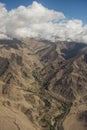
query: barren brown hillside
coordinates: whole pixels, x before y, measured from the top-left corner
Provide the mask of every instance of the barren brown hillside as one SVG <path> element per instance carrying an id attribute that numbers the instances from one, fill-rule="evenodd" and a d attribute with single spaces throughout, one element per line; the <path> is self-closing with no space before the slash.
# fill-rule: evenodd
<path id="1" fill-rule="evenodd" d="M 83 43 L 67 42 L 61 42 L 59 41 L 55 43 L 49 41 L 41 40 L 43 41 L 32 39 L 25 38 L 27 39 L 16 40 L 18 39 L 8 40 L 0 40 L 0 130 L 87 130 L 87 45 Z"/>

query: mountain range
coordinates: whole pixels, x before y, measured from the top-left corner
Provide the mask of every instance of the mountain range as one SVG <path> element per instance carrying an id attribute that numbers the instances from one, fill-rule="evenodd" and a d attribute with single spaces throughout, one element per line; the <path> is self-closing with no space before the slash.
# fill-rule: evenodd
<path id="1" fill-rule="evenodd" d="M 53 42 L 45 40 L 38 40 L 31 38 L 24 38 L 19 40 L 17 39 L 1 39 L 0 42 L 0 130 L 87 130 L 87 44 L 83 43 L 61 41 Z"/>

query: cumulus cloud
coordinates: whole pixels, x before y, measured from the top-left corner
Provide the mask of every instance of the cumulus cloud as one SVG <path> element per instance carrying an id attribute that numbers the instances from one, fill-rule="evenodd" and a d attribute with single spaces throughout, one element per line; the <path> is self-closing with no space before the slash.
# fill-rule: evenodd
<path id="1" fill-rule="evenodd" d="M 6 32 L 5 25 L 7 20 L 7 16 L 8 14 L 4 4 L 0 3 L 0 38 L 3 38 L 5 36 L 6 37 L 4 33 Z"/>
<path id="2" fill-rule="evenodd" d="M 87 42 L 87 26 L 86 24 L 83 28 L 83 24 L 81 20 L 75 19 L 71 20 L 67 20 L 67 19 L 62 12 L 55 11 L 44 7 L 43 5 L 34 1 L 32 4 L 33 5 L 26 6 L 28 7 L 22 6 L 17 7 L 19 8 L 13 9 L 9 11 L 6 9 L 4 4 L 0 3 L 0 38 L 5 38 L 9 37 L 14 38 L 20 38 L 25 37 L 34 38 L 38 38 L 50 40 L 54 41 L 57 40 L 67 40 L 76 41 L 81 42 L 79 41 L 86 42 Z"/>

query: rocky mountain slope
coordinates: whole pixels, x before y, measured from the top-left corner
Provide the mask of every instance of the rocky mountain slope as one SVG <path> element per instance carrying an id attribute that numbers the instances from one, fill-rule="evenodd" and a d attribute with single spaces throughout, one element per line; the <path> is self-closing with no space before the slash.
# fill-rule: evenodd
<path id="1" fill-rule="evenodd" d="M 49 41 L 41 40 L 43 41 L 32 39 L 25 38 L 27 39 L 16 40 L 18 39 L 8 40 L 0 40 L 0 130 L 86 130 L 87 128 L 87 45 L 82 43 L 68 42 L 60 42 L 53 43 Z"/>

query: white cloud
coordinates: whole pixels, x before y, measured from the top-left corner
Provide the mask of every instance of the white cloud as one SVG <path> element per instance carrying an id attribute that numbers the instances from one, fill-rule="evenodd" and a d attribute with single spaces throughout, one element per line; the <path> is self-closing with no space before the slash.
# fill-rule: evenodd
<path id="1" fill-rule="evenodd" d="M 75 19 L 71 20 L 67 20 L 67 19 L 62 12 L 59 12 L 45 8 L 42 4 L 35 2 L 33 2 L 32 5 L 26 7 L 24 6 L 20 6 L 17 8 L 10 11 L 7 11 L 4 4 L 0 3 L 0 38 L 5 38 L 8 36 L 12 38 L 28 37 L 41 38 L 54 41 L 55 39 L 66 40 L 80 41 L 87 42 L 87 25 L 83 27 L 83 24 L 81 20 Z"/>
<path id="2" fill-rule="evenodd" d="M 1 3 L 0 4 L 0 34 L 1 36 L 0 37 L 2 37 L 2 35 L 6 35 L 1 33 L 5 33 L 6 29 L 5 31 L 5 25 L 7 21 L 7 16 L 8 14 L 6 8 L 5 10 L 5 5 Z"/>

